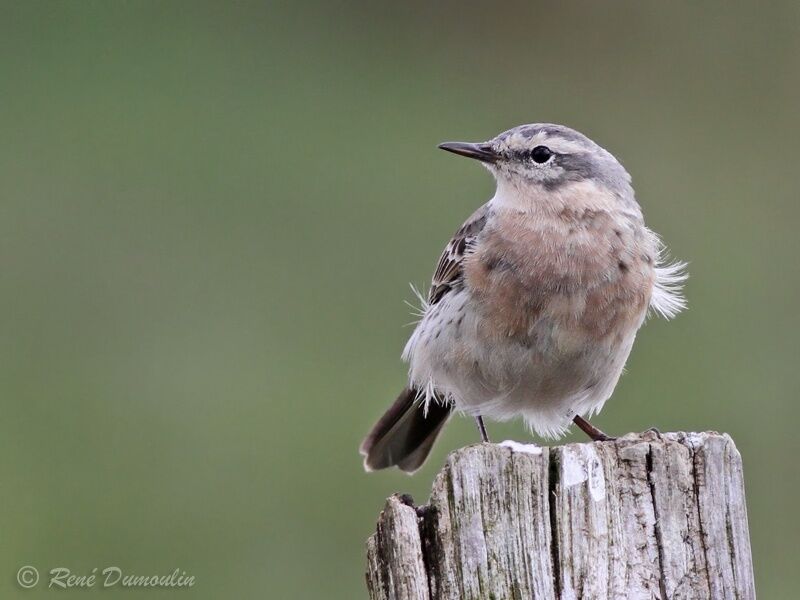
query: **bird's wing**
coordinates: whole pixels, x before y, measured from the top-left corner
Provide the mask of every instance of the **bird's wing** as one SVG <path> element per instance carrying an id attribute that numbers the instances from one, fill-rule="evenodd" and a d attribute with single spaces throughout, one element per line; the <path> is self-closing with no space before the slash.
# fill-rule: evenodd
<path id="1" fill-rule="evenodd" d="M 428 300 L 429 305 L 435 304 L 448 292 L 461 284 L 463 275 L 463 259 L 468 254 L 478 235 L 483 229 L 486 223 L 489 211 L 488 204 L 478 209 L 461 227 L 456 233 L 443 251 L 432 279 Z"/>

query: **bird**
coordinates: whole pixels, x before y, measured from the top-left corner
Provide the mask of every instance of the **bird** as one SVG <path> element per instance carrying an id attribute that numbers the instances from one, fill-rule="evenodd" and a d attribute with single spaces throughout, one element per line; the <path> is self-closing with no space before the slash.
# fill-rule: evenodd
<path id="1" fill-rule="evenodd" d="M 438 148 L 480 162 L 495 177 L 495 195 L 464 222 L 442 252 L 426 296 L 420 295 L 419 319 L 401 355 L 409 367 L 408 384 L 359 446 L 367 472 L 395 466 L 410 474 L 421 468 L 443 426 L 454 412 L 474 416 L 482 442 L 489 442 L 483 417 L 501 422 L 520 417 L 531 431 L 548 440 L 564 435 L 573 422 L 594 441 L 613 439 L 589 422 L 611 396 L 622 373 L 638 331 L 650 313 L 671 319 L 687 306 L 682 289 L 687 276 L 685 262 L 671 261 L 665 243 L 646 226 L 627 171 L 612 154 L 580 132 L 560 124 L 539 123 L 517 126 L 481 143 L 445 142 Z"/>

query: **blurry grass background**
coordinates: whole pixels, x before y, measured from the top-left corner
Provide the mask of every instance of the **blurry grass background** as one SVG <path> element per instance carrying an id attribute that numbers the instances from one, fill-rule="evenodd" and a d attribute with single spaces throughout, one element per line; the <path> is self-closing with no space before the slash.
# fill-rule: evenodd
<path id="1" fill-rule="evenodd" d="M 423 501 L 446 452 L 477 439 L 471 420 L 452 421 L 425 468 L 412 479 L 393 472 L 364 475 L 356 449 L 361 437 L 405 382 L 399 354 L 407 336 L 409 281 L 426 284 L 441 248 L 463 219 L 492 194 L 492 181 L 480 166 L 435 150 L 446 139 L 482 140 L 521 122 L 560 121 L 588 134 L 619 156 L 631 173 L 650 226 L 665 236 L 675 256 L 690 261 L 689 312 L 669 324 L 654 319 L 643 329 L 621 384 L 596 424 L 610 431 L 715 429 L 732 433 L 744 458 L 757 584 L 761 598 L 789 598 L 800 584 L 797 562 L 799 328 L 800 6 L 788 0 L 767 5 L 628 2 L 617 3 L 307 2 L 18 2 L 0 4 L 0 490 L 0 597 L 50 597 L 43 584 L 28 592 L 13 583 L 19 566 L 68 567 L 78 574 L 111 564 L 138 574 L 185 570 L 198 578 L 191 598 L 365 598 L 363 544 L 387 495 L 401 489 Z M 489 425 L 494 438 L 529 438 L 521 424 Z M 169 597 L 171 590 L 140 595 Z"/>

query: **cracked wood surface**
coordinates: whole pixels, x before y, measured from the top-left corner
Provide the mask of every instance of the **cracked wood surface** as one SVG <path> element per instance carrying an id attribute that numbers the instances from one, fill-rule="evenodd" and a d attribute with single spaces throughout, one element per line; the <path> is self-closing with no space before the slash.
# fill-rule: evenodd
<path id="1" fill-rule="evenodd" d="M 755 598 L 741 459 L 730 436 L 713 433 L 648 433 L 629 435 L 614 441 L 566 445 L 550 448 L 513 444 L 480 444 L 452 452 L 434 481 L 429 504 L 416 507 L 409 496 L 390 496 L 379 518 L 377 530 L 367 541 L 367 584 L 372 600 L 511 599 L 724 599 L 749 600 Z"/>

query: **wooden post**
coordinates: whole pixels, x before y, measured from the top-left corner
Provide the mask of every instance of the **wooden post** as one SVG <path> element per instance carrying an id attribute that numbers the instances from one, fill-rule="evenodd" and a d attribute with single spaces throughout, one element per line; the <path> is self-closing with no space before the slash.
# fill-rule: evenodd
<path id="1" fill-rule="evenodd" d="M 713 433 L 645 433 L 607 442 L 572 444 L 549 448 L 512 443 L 473 445 L 452 453 L 435 479 L 428 505 L 415 506 L 409 496 L 390 496 L 367 546 L 368 563 L 367 582 L 372 600 L 639 599 L 755 599 L 741 459 L 730 436 Z"/>

